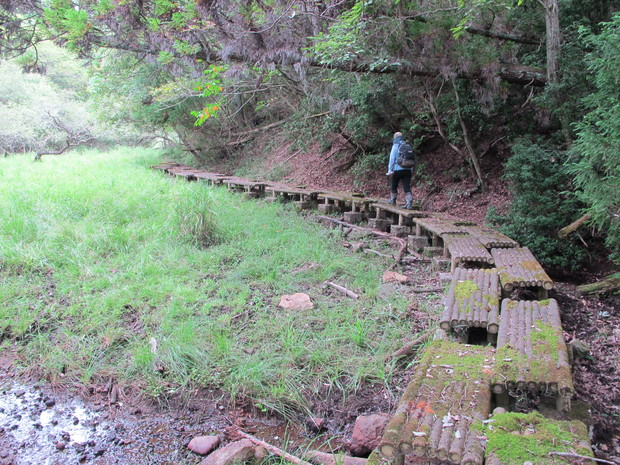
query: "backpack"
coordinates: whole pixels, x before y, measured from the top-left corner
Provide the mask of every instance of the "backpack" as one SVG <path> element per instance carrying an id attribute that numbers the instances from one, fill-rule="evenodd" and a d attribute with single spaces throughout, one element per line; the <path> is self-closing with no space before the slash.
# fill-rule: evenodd
<path id="1" fill-rule="evenodd" d="M 398 156 L 396 162 L 400 167 L 405 168 L 412 168 L 415 166 L 415 162 L 413 150 L 410 145 L 403 141 L 400 145 L 398 151 Z"/>

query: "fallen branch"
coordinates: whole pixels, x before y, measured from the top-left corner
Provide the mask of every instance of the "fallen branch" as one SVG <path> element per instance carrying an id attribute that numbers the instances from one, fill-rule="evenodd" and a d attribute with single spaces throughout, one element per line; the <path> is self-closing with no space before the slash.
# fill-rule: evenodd
<path id="1" fill-rule="evenodd" d="M 420 336 L 403 347 L 395 352 L 390 356 L 386 358 L 386 362 L 393 359 L 398 358 L 409 355 L 415 351 L 416 347 L 421 345 L 425 343 L 432 335 L 435 329 L 436 328 L 432 328 L 427 330 Z"/>
<path id="2" fill-rule="evenodd" d="M 430 293 L 441 292 L 445 290 L 443 287 L 438 287 L 436 288 L 414 288 L 410 289 L 411 292 L 416 293 Z"/>
<path id="3" fill-rule="evenodd" d="M 563 239 L 570 235 L 578 229 L 591 218 L 590 214 L 585 214 L 580 218 L 573 222 L 567 226 L 559 230 L 558 235 L 559 238 Z"/>
<path id="4" fill-rule="evenodd" d="M 577 287 L 577 289 L 581 294 L 586 295 L 591 295 L 595 294 L 608 293 L 616 291 L 620 288 L 620 273 L 615 273 L 611 275 L 600 281 L 588 284 L 582 285 Z"/>
<path id="5" fill-rule="evenodd" d="M 354 299 L 358 299 L 359 295 L 348 289 L 335 283 L 326 280 L 326 284 L 346 295 Z"/>
<path id="6" fill-rule="evenodd" d="M 556 456 L 564 458 L 584 459 L 600 463 L 612 465 L 616 465 L 616 462 L 609 461 L 602 459 L 577 454 L 561 452 L 549 452 L 548 455 L 552 456 Z"/>
<path id="7" fill-rule="evenodd" d="M 384 238 L 391 241 L 396 242 L 400 245 L 400 249 L 397 255 L 396 263 L 390 269 L 399 264 L 402 259 L 405 252 L 407 252 L 407 242 L 403 238 L 387 233 L 355 225 L 326 216 L 318 215 L 317 217 L 322 220 L 330 222 L 353 229 L 360 230 L 373 235 Z M 423 257 L 416 252 L 410 250 L 409 253 L 420 258 Z"/>
<path id="8" fill-rule="evenodd" d="M 391 259 L 394 259 L 394 257 L 395 256 L 382 253 L 373 249 L 364 249 L 364 253 L 369 253 L 376 254 L 376 255 Z"/>
<path id="9" fill-rule="evenodd" d="M 314 463 L 322 465 L 364 465 L 367 463 L 367 459 L 364 458 L 354 457 L 343 455 L 326 453 L 313 450 L 305 452 L 304 456 L 309 460 Z"/>
<path id="10" fill-rule="evenodd" d="M 244 432 L 240 430 L 236 430 L 238 435 L 245 438 L 249 440 L 255 444 L 261 446 L 270 452 L 278 456 L 283 458 L 288 461 L 297 465 L 312 465 L 312 464 L 290 454 L 249 434 Z"/>

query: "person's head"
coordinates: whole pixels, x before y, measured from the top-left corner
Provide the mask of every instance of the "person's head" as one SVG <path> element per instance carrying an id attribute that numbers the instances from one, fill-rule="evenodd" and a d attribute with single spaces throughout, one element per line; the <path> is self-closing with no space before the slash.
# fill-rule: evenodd
<path id="1" fill-rule="evenodd" d="M 403 136 L 404 135 L 400 132 L 396 132 L 393 137 L 393 139 L 402 138 Z"/>

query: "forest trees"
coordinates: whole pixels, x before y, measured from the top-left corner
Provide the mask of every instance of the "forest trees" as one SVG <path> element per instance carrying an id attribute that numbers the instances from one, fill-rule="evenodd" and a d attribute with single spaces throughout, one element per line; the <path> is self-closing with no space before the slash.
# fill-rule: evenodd
<path id="1" fill-rule="evenodd" d="M 402 129 L 422 151 L 436 146 L 437 140 L 451 151 L 458 163 L 470 169 L 470 179 L 482 188 L 489 174 L 487 162 L 500 163 L 518 139 L 523 153 L 538 153 L 537 149 L 564 154 L 576 140 L 567 163 L 576 162 L 570 178 L 577 183 L 579 197 L 600 227 L 613 228 L 616 208 L 602 202 L 601 186 L 607 186 L 618 161 L 611 157 L 596 159 L 596 144 L 609 144 L 614 131 L 598 126 L 598 119 L 614 121 L 613 87 L 587 77 L 604 74 L 599 66 L 586 67 L 585 52 L 613 64 L 613 46 L 602 46 L 617 39 L 609 25 L 599 41 L 594 38 L 619 7 L 618 0 L 400 0 L 311 1 L 307 0 L 149 0 L 116 2 L 109 0 L 0 0 L 0 34 L 10 46 L 0 50 L 6 54 L 50 37 L 81 54 L 92 66 L 91 94 L 103 115 L 113 123 L 125 122 L 179 145 L 202 162 L 209 156 L 229 156 L 261 130 L 288 125 L 287 135 L 312 133 L 322 139 L 337 133 L 351 148 L 355 164 L 368 170 L 385 152 L 389 133 Z M 577 32 L 581 26 L 593 31 L 591 37 Z M 592 103 L 603 98 L 606 104 L 597 110 Z M 585 213 L 577 210 L 567 223 Z M 583 101 L 589 107 L 586 119 Z"/>

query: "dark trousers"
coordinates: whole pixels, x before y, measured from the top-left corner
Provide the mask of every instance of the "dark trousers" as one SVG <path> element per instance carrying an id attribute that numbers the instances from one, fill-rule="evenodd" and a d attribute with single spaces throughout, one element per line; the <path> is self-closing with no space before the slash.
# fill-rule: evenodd
<path id="1" fill-rule="evenodd" d="M 398 185 L 401 180 L 404 193 L 411 193 L 411 181 L 412 171 L 408 169 L 403 170 L 399 170 L 395 171 L 392 175 L 391 182 L 391 193 L 397 193 L 398 189 Z"/>

